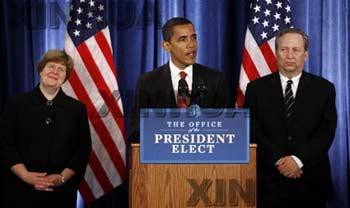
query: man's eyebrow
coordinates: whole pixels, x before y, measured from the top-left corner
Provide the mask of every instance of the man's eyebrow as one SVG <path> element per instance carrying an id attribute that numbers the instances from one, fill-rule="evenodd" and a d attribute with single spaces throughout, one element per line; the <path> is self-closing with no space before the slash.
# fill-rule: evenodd
<path id="1" fill-rule="evenodd" d="M 176 39 L 186 38 L 188 36 L 184 35 L 182 36 L 180 36 Z"/>

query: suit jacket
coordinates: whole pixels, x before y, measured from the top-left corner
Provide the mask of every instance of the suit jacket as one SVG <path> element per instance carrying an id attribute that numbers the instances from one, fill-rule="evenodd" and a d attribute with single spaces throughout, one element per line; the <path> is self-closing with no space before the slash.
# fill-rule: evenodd
<path id="1" fill-rule="evenodd" d="M 290 122 L 287 123 L 282 88 L 279 73 L 276 72 L 251 82 L 247 85 L 245 107 L 250 108 L 251 114 L 251 135 L 258 145 L 258 178 L 260 174 L 261 183 L 263 187 L 262 194 L 269 198 L 273 197 L 277 200 L 286 197 L 290 197 L 292 193 L 299 197 L 304 193 L 306 198 L 310 196 L 321 197 L 328 196 L 331 186 L 330 166 L 329 164 L 328 151 L 332 143 L 335 133 L 337 118 L 335 103 L 335 92 L 334 85 L 325 79 L 318 77 L 306 72 L 302 72 L 295 98 L 294 109 Z M 274 164 L 281 158 L 290 155 L 296 155 L 304 164 L 302 177 L 299 179 L 288 179 L 280 174 Z"/>
<path id="2" fill-rule="evenodd" d="M 172 83 L 169 63 L 164 65 L 157 68 L 150 72 L 144 74 L 139 78 L 136 89 L 135 108 L 135 114 L 133 119 L 131 139 L 133 141 L 139 141 L 139 117 L 141 108 L 177 108 L 174 90 Z M 197 104 L 201 107 L 206 108 L 227 108 L 233 106 L 233 100 L 230 95 L 228 84 L 223 73 L 216 70 L 213 70 L 199 64 L 193 64 L 193 72 L 192 93 L 191 104 Z M 205 86 L 205 94 L 201 98 L 199 91 L 199 86 Z"/>
<path id="3" fill-rule="evenodd" d="M 10 100 L 0 120 L 0 163 L 4 170 L 1 174 L 1 180 L 4 185 L 0 188 L 4 190 L 0 203 L 1 207 L 57 207 L 72 207 L 67 204 L 75 203 L 77 187 L 84 174 L 88 159 L 91 147 L 91 139 L 86 109 L 84 105 L 78 101 L 66 95 L 61 89 L 54 99 L 51 107 L 47 106 L 47 101 L 38 87 L 30 92 L 21 94 L 14 97 Z M 29 171 L 52 173 L 60 173 L 65 168 L 69 168 L 75 171 L 76 174 L 64 185 L 53 192 L 47 192 L 37 191 L 31 186 L 25 183 L 18 177 L 13 174 L 10 170 L 12 166 L 19 163 L 23 163 Z"/>

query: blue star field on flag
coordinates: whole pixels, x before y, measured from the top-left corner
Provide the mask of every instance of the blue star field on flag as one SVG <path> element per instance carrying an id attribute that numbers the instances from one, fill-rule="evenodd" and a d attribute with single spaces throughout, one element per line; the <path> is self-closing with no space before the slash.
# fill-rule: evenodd
<path id="1" fill-rule="evenodd" d="M 104 7 L 103 0 L 80 0 L 76 1 L 72 1 L 70 9 L 70 14 L 68 18 L 68 27 L 67 25 L 68 33 L 76 46 L 83 42 L 100 31 L 107 26 L 106 21 L 104 17 L 104 12 L 105 8 Z"/>
<path id="2" fill-rule="evenodd" d="M 253 35 L 258 45 L 260 45 L 272 38 L 281 30 L 285 28 L 292 27 L 291 14 L 291 9 L 290 4 L 288 0 L 281 0 L 277 1 L 273 0 L 254 0 L 250 6 L 250 12 L 251 10 L 250 17 L 249 28 Z"/>

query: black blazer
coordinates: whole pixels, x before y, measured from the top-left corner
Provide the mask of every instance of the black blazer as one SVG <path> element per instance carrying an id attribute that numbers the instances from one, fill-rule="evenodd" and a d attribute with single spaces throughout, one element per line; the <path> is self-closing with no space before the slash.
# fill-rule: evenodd
<path id="1" fill-rule="evenodd" d="M 245 97 L 245 107 L 250 109 L 251 115 L 251 135 L 258 145 L 258 173 L 263 175 L 262 181 L 270 184 L 264 184 L 264 187 L 272 187 L 271 184 L 275 184 L 276 190 L 264 190 L 269 193 L 278 195 L 290 191 L 290 184 L 299 184 L 299 193 L 304 193 L 301 191 L 307 185 L 308 190 L 313 191 L 319 196 L 327 195 L 331 189 L 331 181 L 328 151 L 334 138 L 337 120 L 337 114 L 335 104 L 335 92 L 334 85 L 325 79 L 318 77 L 306 72 L 302 73 L 296 94 L 293 112 L 291 122 L 287 124 L 281 83 L 279 73 L 276 72 L 251 82 L 248 84 Z M 280 158 L 289 155 L 295 155 L 304 163 L 302 179 L 287 179 L 279 173 L 277 169 L 274 165 Z"/>
<path id="2" fill-rule="evenodd" d="M 177 108 L 173 85 L 172 87 L 171 73 L 169 63 L 157 68 L 150 72 L 144 74 L 139 78 L 136 89 L 135 108 L 135 113 L 133 117 L 131 140 L 134 141 L 139 141 L 139 114 L 141 108 Z M 191 99 L 191 104 L 197 104 L 201 107 L 206 108 L 227 108 L 233 106 L 233 100 L 230 95 L 228 84 L 223 73 L 216 70 L 211 69 L 199 64 L 194 64 L 193 67 L 192 95 L 194 95 Z M 201 98 L 199 95 L 199 86 L 205 86 L 205 95 Z"/>
<path id="3" fill-rule="evenodd" d="M 66 95 L 61 89 L 54 99 L 51 107 L 48 107 L 46 99 L 38 87 L 30 92 L 21 94 L 14 97 L 10 100 L 0 120 L 0 157 L 1 165 L 4 170 L 1 174 L 1 181 L 4 183 L 1 188 L 6 194 L 2 199 L 7 200 L 11 207 L 17 207 L 15 204 L 21 203 L 30 207 L 37 206 L 30 203 L 39 198 L 38 202 L 53 197 L 60 195 L 60 201 L 50 201 L 50 207 L 57 203 L 57 207 L 66 200 L 75 200 L 77 186 L 83 177 L 88 160 L 91 147 L 91 139 L 86 109 L 84 105 L 78 101 Z M 61 188 L 51 194 L 38 191 L 24 182 L 10 171 L 11 166 L 19 163 L 23 163 L 29 171 L 52 173 L 59 173 L 65 168 L 69 168 L 75 171 L 76 174 Z"/>

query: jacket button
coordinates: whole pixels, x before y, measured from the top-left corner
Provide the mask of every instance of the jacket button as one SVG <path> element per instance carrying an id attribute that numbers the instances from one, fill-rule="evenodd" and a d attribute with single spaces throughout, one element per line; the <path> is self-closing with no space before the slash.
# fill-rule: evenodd
<path id="1" fill-rule="evenodd" d="M 289 135 L 287 139 L 289 140 L 287 141 L 292 141 L 294 139 L 290 136 Z"/>

